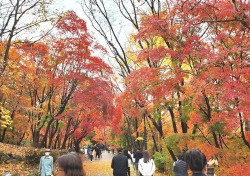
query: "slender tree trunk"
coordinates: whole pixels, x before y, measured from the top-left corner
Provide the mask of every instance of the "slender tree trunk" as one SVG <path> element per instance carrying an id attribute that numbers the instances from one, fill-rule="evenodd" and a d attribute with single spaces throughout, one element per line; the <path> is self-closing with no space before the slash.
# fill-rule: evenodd
<path id="1" fill-rule="evenodd" d="M 67 123 L 67 127 L 66 128 L 64 137 L 62 145 L 62 149 L 65 149 L 66 147 L 66 143 L 68 139 L 69 135 L 69 129 L 71 124 L 72 118 L 69 118 Z"/>
<path id="2" fill-rule="evenodd" d="M 194 128 L 193 129 L 192 134 L 196 134 L 197 128 L 198 128 L 198 124 L 194 124 Z"/>
<path id="3" fill-rule="evenodd" d="M 152 138 L 154 143 L 155 150 L 158 152 L 159 151 L 156 139 L 155 135 L 151 126 L 149 122 L 148 124 L 152 134 Z"/>
<path id="4" fill-rule="evenodd" d="M 215 146 L 218 148 L 220 148 L 217 138 L 217 136 L 215 132 L 213 130 L 212 132 L 213 137 L 215 144 Z"/>
<path id="5" fill-rule="evenodd" d="M 156 130 L 159 132 L 160 138 L 164 138 L 163 137 L 162 122 L 160 117 L 157 122 L 150 116 L 152 115 L 150 115 L 147 113 L 146 113 L 148 117 L 153 124 Z"/>
<path id="6" fill-rule="evenodd" d="M 131 128 L 130 121 L 129 117 L 125 116 L 128 127 L 129 136 L 130 142 L 132 146 L 132 147 L 135 151 L 136 146 L 135 148 L 135 143 L 132 136 Z"/>
<path id="7" fill-rule="evenodd" d="M 44 137 L 43 138 L 41 144 L 41 146 L 46 148 L 48 145 L 47 144 L 47 140 L 49 132 L 50 127 L 52 123 L 54 120 L 54 118 L 51 118 L 47 125 Z"/>
<path id="8" fill-rule="evenodd" d="M 176 157 L 172 149 L 167 145 L 167 148 L 173 160 L 173 161 L 177 161 Z"/>
<path id="9" fill-rule="evenodd" d="M 178 133 L 177 127 L 174 115 L 173 108 L 169 106 L 168 109 L 169 112 L 171 117 L 173 129 L 174 129 L 174 133 Z"/>
<path id="10" fill-rule="evenodd" d="M 180 116 L 181 121 L 182 133 L 187 133 L 188 127 L 186 122 L 184 121 L 183 121 L 182 117 L 183 119 L 182 105 L 182 101 L 180 101 L 180 92 L 177 92 L 178 100 L 179 98 L 179 102 L 178 105 L 179 103 L 178 109 Z"/>
<path id="11" fill-rule="evenodd" d="M 243 127 L 244 125 L 243 124 L 241 112 L 240 114 L 239 112 L 240 122 L 241 136 L 246 146 L 250 149 L 250 143 L 246 140 L 244 132 L 244 128 Z"/>
<path id="12" fill-rule="evenodd" d="M 139 133 L 137 129 L 138 129 L 138 120 L 136 117 L 135 121 L 135 125 L 136 137 L 137 139 L 139 137 Z M 141 142 L 137 140 L 137 148 L 141 148 L 140 143 Z"/>
<path id="13" fill-rule="evenodd" d="M 55 135 L 58 130 L 59 125 L 58 121 L 55 122 L 56 124 L 55 130 L 53 125 L 52 128 L 49 140 L 49 147 L 51 147 L 53 140 Z"/>
<path id="14" fill-rule="evenodd" d="M 7 129 L 8 128 L 4 128 L 2 134 L 0 142 L 2 142 L 3 144 L 5 136 Z"/>
<path id="15" fill-rule="evenodd" d="M 75 150 L 78 154 L 80 151 L 80 141 L 74 141 Z"/>
<path id="16" fill-rule="evenodd" d="M 24 132 L 21 137 L 19 141 L 17 141 L 17 145 L 20 145 L 23 140 L 26 133 Z"/>
<path id="17" fill-rule="evenodd" d="M 146 121 L 146 113 L 143 113 L 144 129 L 144 138 L 143 145 L 145 150 L 147 150 L 147 134 Z"/>
<path id="18" fill-rule="evenodd" d="M 35 147 L 39 147 L 39 141 L 40 131 L 39 131 L 35 129 L 35 131 L 33 133 L 33 146 Z"/>

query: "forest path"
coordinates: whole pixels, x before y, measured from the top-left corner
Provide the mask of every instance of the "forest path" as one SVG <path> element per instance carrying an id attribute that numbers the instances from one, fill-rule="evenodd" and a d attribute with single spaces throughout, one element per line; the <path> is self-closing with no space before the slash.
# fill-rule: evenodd
<path id="1" fill-rule="evenodd" d="M 109 153 L 105 151 L 102 154 L 102 158 L 100 159 L 93 159 L 92 163 L 89 159 L 88 159 L 86 155 L 82 156 L 83 162 L 83 166 L 86 173 L 86 176 L 112 176 L 113 171 L 111 167 L 111 161 L 114 155 L 111 153 Z M 133 167 L 130 168 L 131 174 L 131 176 L 136 176 L 135 172 L 133 168 Z M 163 174 L 156 173 L 154 176 L 163 176 Z"/>

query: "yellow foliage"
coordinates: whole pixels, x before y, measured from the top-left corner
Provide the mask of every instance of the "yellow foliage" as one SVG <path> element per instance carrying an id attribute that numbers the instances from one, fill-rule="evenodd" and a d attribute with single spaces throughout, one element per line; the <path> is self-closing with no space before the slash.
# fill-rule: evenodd
<path id="1" fill-rule="evenodd" d="M 0 127 L 4 127 L 5 128 L 11 125 L 13 121 L 12 120 L 9 114 L 10 114 L 10 111 L 1 106 L 0 107 Z"/>

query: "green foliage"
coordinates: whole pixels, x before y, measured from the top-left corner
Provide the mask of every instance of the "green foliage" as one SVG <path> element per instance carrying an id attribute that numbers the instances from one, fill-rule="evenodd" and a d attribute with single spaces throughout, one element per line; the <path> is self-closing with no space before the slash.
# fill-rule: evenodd
<path id="1" fill-rule="evenodd" d="M 191 141 L 199 140 L 203 139 L 204 140 L 202 137 L 202 135 L 196 134 L 175 134 L 171 135 L 165 138 L 165 143 L 172 149 L 174 153 L 176 153 L 187 150 L 188 144 Z"/>
<path id="2" fill-rule="evenodd" d="M 152 156 L 154 157 L 154 161 L 156 166 L 159 170 L 160 172 L 164 172 L 165 170 L 167 159 L 162 153 L 158 152 L 157 152 Z"/>
<path id="3" fill-rule="evenodd" d="M 221 134 L 225 134 L 224 127 L 225 127 L 225 123 L 223 122 L 217 122 L 213 124 L 214 125 L 210 127 L 210 130 L 214 132 L 217 132 Z"/>
<path id="4" fill-rule="evenodd" d="M 182 101 L 182 116 L 178 119 L 183 122 L 188 122 L 186 121 L 190 120 L 190 115 L 189 117 L 190 112 L 194 109 L 193 108 L 191 104 L 191 101 L 188 99 L 184 99 L 186 100 Z"/>

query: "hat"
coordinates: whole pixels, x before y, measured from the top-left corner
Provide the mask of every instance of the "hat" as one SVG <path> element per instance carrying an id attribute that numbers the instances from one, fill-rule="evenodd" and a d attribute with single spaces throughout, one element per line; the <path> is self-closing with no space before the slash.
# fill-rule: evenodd
<path id="1" fill-rule="evenodd" d="M 50 149 L 48 148 L 44 150 L 46 151 L 44 152 L 50 152 Z"/>
<path id="2" fill-rule="evenodd" d="M 120 147 L 116 149 L 118 150 L 117 151 L 118 153 L 123 151 L 124 150 Z"/>

